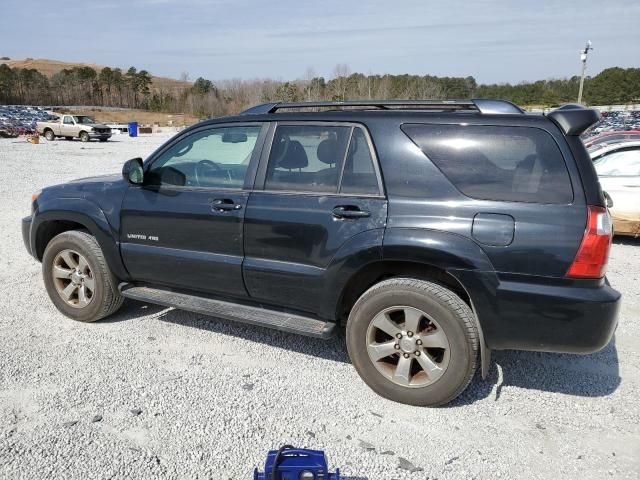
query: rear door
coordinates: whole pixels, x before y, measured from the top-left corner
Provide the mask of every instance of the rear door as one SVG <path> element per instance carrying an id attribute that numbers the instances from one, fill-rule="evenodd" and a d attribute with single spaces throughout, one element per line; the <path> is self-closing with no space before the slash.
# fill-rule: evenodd
<path id="1" fill-rule="evenodd" d="M 316 313 L 320 310 L 321 293 L 325 290 L 327 269 L 339 249 L 353 237 L 364 231 L 383 228 L 386 221 L 386 205 L 374 152 L 368 133 L 362 126 L 343 123 L 310 123 L 280 122 L 270 128 L 271 148 L 263 153 L 255 188 L 249 200 L 245 217 L 245 252 L 244 277 L 250 296 L 258 300 Z"/>
<path id="2" fill-rule="evenodd" d="M 202 127 L 179 136 L 152 157 L 145 167 L 145 181 L 143 186 L 131 186 L 126 194 L 121 211 L 121 251 L 126 266 L 135 281 L 157 284 L 227 296 L 245 297 L 246 293 L 242 277 L 243 243 L 243 221 L 247 203 L 266 129 L 260 124 L 252 123 Z"/>

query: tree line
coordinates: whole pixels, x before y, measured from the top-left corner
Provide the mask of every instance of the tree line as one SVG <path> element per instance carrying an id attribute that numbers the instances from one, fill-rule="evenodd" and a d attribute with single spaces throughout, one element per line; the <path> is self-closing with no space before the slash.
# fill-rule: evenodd
<path id="1" fill-rule="evenodd" d="M 508 100 L 523 106 L 552 106 L 576 100 L 580 77 L 511 84 L 478 84 L 473 77 L 440 77 L 428 75 L 384 75 L 352 73 L 345 64 L 337 65 L 330 80 L 318 75 L 309 68 L 303 78 L 293 81 L 279 81 L 271 79 L 227 80 L 214 83 L 210 80 L 199 78 L 179 88 L 164 89 L 154 85 L 149 72 L 131 67 L 126 71 L 105 67 L 99 71 L 87 66 L 65 69 L 49 77 L 34 69 L 11 68 L 5 64 L 0 64 L 0 104 L 57 105 L 88 105 L 132 108 L 171 113 L 189 113 L 201 117 L 215 116 L 236 113 L 252 105 L 272 101 L 301 101 L 367 99 L 439 99 L 496 98 Z M 613 67 L 585 80 L 584 101 L 588 104 L 601 105 L 640 102 L 640 69 Z"/>

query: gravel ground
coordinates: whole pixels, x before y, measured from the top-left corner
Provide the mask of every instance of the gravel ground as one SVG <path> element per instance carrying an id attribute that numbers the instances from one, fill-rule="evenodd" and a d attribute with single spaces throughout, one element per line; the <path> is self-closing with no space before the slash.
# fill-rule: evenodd
<path id="1" fill-rule="evenodd" d="M 130 301 L 113 317 L 96 324 L 77 324 L 61 316 L 46 297 L 39 265 L 23 249 L 19 219 L 29 212 L 30 193 L 44 186 L 84 176 L 118 171 L 127 158 L 147 155 L 167 137 L 153 136 L 132 139 L 122 136 L 105 144 L 58 141 L 32 145 L 16 140 L 0 140 L 0 162 L 4 178 L 0 186 L 0 271 L 5 272 L 0 294 L 0 478 L 46 479 L 173 478 L 251 479 L 253 467 L 262 464 L 267 450 L 285 443 L 326 450 L 332 468 L 339 466 L 347 479 L 436 479 L 483 478 L 572 479 L 640 479 L 640 240 L 615 241 L 609 270 L 611 283 L 625 294 L 616 340 L 601 352 L 587 357 L 517 352 L 495 352 L 489 380 L 476 379 L 462 397 L 446 408 L 430 409 L 404 406 L 379 398 L 360 380 L 348 360 L 343 336 L 324 342 Z"/>

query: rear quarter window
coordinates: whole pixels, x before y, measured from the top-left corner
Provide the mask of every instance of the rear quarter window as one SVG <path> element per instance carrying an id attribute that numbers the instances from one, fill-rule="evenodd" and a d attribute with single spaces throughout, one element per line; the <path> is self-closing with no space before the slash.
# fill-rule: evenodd
<path id="1" fill-rule="evenodd" d="M 401 127 L 403 131 L 462 193 L 471 198 L 489 200 L 540 203 L 566 204 L 573 202 L 573 193 L 570 178 L 562 155 L 556 143 L 549 134 L 539 128 L 466 125 L 438 125 L 406 124 Z"/>

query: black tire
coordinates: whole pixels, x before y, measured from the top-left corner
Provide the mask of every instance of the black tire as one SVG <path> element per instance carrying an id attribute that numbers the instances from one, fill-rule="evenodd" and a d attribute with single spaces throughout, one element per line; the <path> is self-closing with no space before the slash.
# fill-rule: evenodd
<path id="1" fill-rule="evenodd" d="M 89 142 L 90 140 L 89 134 L 87 132 L 83 131 L 81 133 L 80 131 L 79 137 L 82 142 Z"/>
<path id="2" fill-rule="evenodd" d="M 108 267 L 99 245 L 94 237 L 85 231 L 68 231 L 58 235 L 51 240 L 47 246 L 44 253 L 42 263 L 43 276 L 46 289 L 51 300 L 59 311 L 73 320 L 84 322 L 93 322 L 110 315 L 119 309 L 124 300 L 117 289 L 117 281 Z M 65 250 L 72 250 L 84 256 L 92 273 L 92 277 L 95 283 L 95 288 L 91 299 L 86 306 L 79 308 L 68 305 L 56 288 L 54 282 L 53 271 L 54 261 L 60 252 Z"/>
<path id="3" fill-rule="evenodd" d="M 400 403 L 418 406 L 439 406 L 447 403 L 454 399 L 464 391 L 470 382 L 476 369 L 479 345 L 477 327 L 475 317 L 468 305 L 450 290 L 436 283 L 408 278 L 393 278 L 376 284 L 364 293 L 355 304 L 350 313 L 346 330 L 347 348 L 352 362 L 359 374 L 368 386 L 381 396 Z M 432 383 L 424 386 L 402 386 L 384 376 L 377 368 L 367 352 L 369 326 L 380 312 L 395 306 L 404 306 L 419 309 L 435 321 L 446 335 L 450 350 L 447 365 L 440 377 Z M 393 363 L 394 355 L 385 360 Z"/>
<path id="4" fill-rule="evenodd" d="M 65 140 L 70 141 L 74 140 L 73 139 L 73 137 L 69 136 L 65 136 Z"/>
<path id="5" fill-rule="evenodd" d="M 56 137 L 53 131 L 49 129 L 44 132 L 44 135 L 48 142 L 49 141 L 54 141 Z"/>

